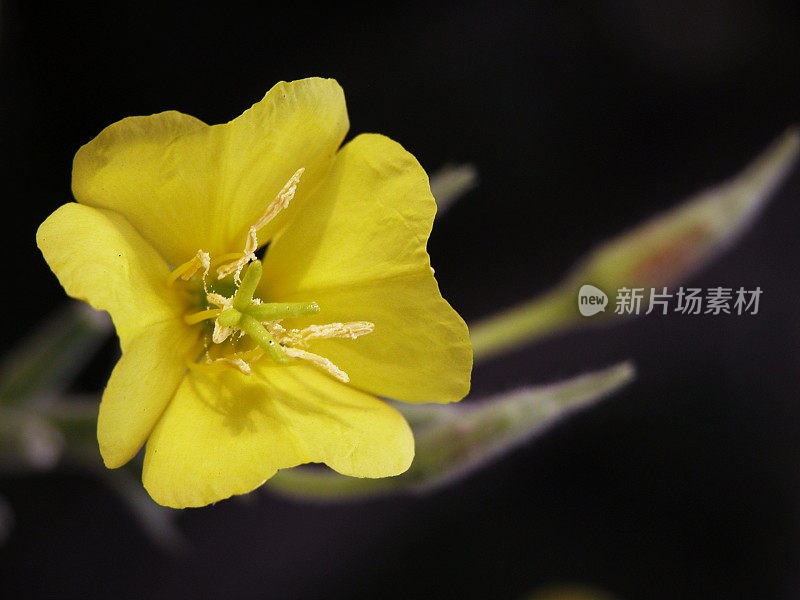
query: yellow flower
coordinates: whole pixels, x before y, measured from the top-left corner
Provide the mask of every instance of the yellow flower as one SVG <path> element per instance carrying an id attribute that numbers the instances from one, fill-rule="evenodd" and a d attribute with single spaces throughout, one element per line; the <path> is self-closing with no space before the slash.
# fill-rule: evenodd
<path id="1" fill-rule="evenodd" d="M 414 157 L 386 136 L 362 134 L 339 149 L 349 125 L 342 90 L 335 81 L 315 78 L 276 85 L 263 99 L 230 123 L 212 126 L 175 111 L 124 119 L 110 126 L 78 151 L 74 161 L 72 187 L 77 202 L 62 205 L 39 227 L 37 243 L 68 294 L 112 314 L 123 352 L 103 394 L 98 420 L 98 441 L 105 464 L 113 469 L 127 463 L 146 442 L 142 482 L 156 502 L 173 507 L 199 506 L 255 489 L 278 470 L 309 462 L 323 462 L 344 475 L 385 478 L 405 471 L 413 459 L 413 436 L 402 416 L 375 395 L 411 402 L 459 401 L 468 391 L 472 358 L 465 324 L 439 293 L 425 248 L 436 208 L 425 173 Z M 267 252 L 260 261 L 255 251 L 269 241 Z"/>

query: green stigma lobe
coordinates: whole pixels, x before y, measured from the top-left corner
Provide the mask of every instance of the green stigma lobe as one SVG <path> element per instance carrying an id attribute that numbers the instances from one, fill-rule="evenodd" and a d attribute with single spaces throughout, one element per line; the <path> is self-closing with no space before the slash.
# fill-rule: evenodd
<path id="1" fill-rule="evenodd" d="M 217 325 L 226 328 L 237 328 L 247 335 L 275 361 L 279 363 L 286 363 L 289 359 L 282 347 L 261 323 L 317 313 L 320 309 L 316 302 L 282 303 L 262 303 L 258 300 L 254 300 L 254 295 L 262 274 L 262 264 L 258 261 L 253 261 L 247 267 L 243 274 L 241 282 L 232 299 L 232 307 L 229 305 L 217 315 Z"/>
<path id="2" fill-rule="evenodd" d="M 233 300 L 233 307 L 243 313 L 251 304 L 253 297 L 262 274 L 262 264 L 258 261 L 254 261 L 249 264 L 242 278 L 241 284 L 235 294 Z"/>
<path id="3" fill-rule="evenodd" d="M 230 308 L 223 311 L 218 315 L 217 320 L 221 326 L 226 327 L 233 327 L 238 325 L 240 320 L 243 314 L 234 308 Z"/>
<path id="4" fill-rule="evenodd" d="M 258 344 L 272 359 L 279 363 L 286 363 L 288 358 L 279 345 L 268 331 L 254 318 L 248 314 L 242 314 L 237 326 Z"/>

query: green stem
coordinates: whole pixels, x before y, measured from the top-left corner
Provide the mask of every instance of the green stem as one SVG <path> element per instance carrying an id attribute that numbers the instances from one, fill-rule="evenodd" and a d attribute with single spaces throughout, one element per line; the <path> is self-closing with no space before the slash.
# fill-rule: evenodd
<path id="1" fill-rule="evenodd" d="M 329 470 L 303 467 L 280 471 L 267 482 L 267 488 L 284 494 L 318 501 L 366 498 L 395 493 L 417 493 L 435 488 L 477 469 L 510 449 L 531 439 L 557 418 L 570 410 L 589 404 L 619 389 L 634 378 L 632 364 L 622 363 L 603 370 L 578 376 L 570 380 L 538 388 L 532 387 L 501 395 L 479 402 L 454 405 L 435 405 L 436 414 L 425 415 L 416 410 L 407 410 L 414 405 L 395 404 L 403 413 L 423 419 L 414 426 L 416 455 L 410 469 L 399 476 L 382 479 L 361 479 L 343 476 Z"/>
<path id="2" fill-rule="evenodd" d="M 576 298 L 571 289 L 565 286 L 559 286 L 544 295 L 496 314 L 470 326 L 470 334 L 475 363 L 491 358 L 507 350 L 549 335 L 557 331 L 562 331 L 575 326 L 580 318 L 576 305 Z"/>

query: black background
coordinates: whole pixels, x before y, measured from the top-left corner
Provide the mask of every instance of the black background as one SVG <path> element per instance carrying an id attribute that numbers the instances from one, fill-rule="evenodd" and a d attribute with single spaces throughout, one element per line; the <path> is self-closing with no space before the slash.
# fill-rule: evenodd
<path id="1" fill-rule="evenodd" d="M 346 90 L 352 135 L 372 131 L 387 134 L 413 152 L 430 172 L 451 161 L 475 163 L 482 183 L 438 222 L 428 246 L 443 293 L 469 322 L 548 288 L 588 248 L 702 188 L 735 173 L 790 124 L 800 121 L 800 11 L 794 2 L 630 0 L 617 2 L 374 3 L 357 8 L 338 3 L 241 4 L 210 9 L 182 3 L 3 3 L 0 13 L 2 149 L 4 323 L 0 329 L 4 349 L 65 298 L 34 245 L 35 228 L 53 209 L 70 199 L 70 163 L 76 148 L 121 117 L 175 108 L 211 123 L 228 121 L 258 99 L 277 81 L 316 75 L 335 77 Z M 0 554 L 0 589 L 22 597 L 495 598 L 517 599 L 546 582 L 577 581 L 597 585 L 624 599 L 800 598 L 800 394 L 800 275 L 796 269 L 800 176 L 795 172 L 742 243 L 689 282 L 695 286 L 761 287 L 764 291 L 758 316 L 646 317 L 612 328 L 562 336 L 477 367 L 473 377 L 474 398 L 526 384 L 550 382 L 631 357 L 639 367 L 638 381 L 621 394 L 562 423 L 536 442 L 458 484 L 432 495 L 334 506 L 305 505 L 264 494 L 249 503 L 228 501 L 178 517 L 193 549 L 182 557 L 170 556 L 153 545 L 105 486 L 78 473 L 0 479 L 0 492 L 16 507 L 17 527 Z M 100 373 L 115 359 L 111 349 L 94 367 Z M 102 375 L 81 384 L 100 390 Z"/>

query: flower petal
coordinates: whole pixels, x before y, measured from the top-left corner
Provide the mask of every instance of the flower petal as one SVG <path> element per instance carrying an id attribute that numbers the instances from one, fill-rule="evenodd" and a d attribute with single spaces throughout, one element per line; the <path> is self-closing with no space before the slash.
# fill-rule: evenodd
<path id="1" fill-rule="evenodd" d="M 332 171 L 306 207 L 269 247 L 265 261 L 260 295 L 266 301 L 315 301 L 322 307 L 319 315 L 291 324 L 298 327 L 313 322 L 369 321 L 375 323 L 375 332 L 355 340 L 319 340 L 309 349 L 328 358 L 349 374 L 352 384 L 366 391 L 406 401 L 445 402 L 460 400 L 468 391 L 472 357 L 466 324 L 441 296 L 430 266 L 426 245 L 436 208 L 425 172 L 413 156 L 387 137 L 372 134 L 358 136 L 338 152 Z"/>
<path id="2" fill-rule="evenodd" d="M 255 489 L 278 470 L 309 462 L 324 462 L 340 473 L 360 477 L 383 477 L 397 475 L 408 468 L 413 458 L 413 436 L 403 417 L 387 404 L 374 397 L 347 387 L 309 366 L 258 366 L 258 375 L 248 376 L 226 366 L 209 365 L 191 372 L 184 380 L 147 441 L 143 475 L 144 486 L 159 504 L 176 507 L 200 506 Z"/>
<path id="3" fill-rule="evenodd" d="M 226 218 L 214 226 L 225 226 L 225 238 L 233 240 L 235 252 L 242 250 L 249 229 L 299 168 L 305 169 L 293 200 L 285 210 L 259 232 L 259 240 L 263 244 L 292 218 L 328 173 L 335 154 L 350 127 L 342 87 L 333 79 L 310 78 L 291 82 L 279 82 L 263 98 L 230 124 L 216 126 L 224 130 L 226 150 L 223 156 L 221 190 Z"/>
<path id="4" fill-rule="evenodd" d="M 40 227 L 37 233 L 37 243 L 49 265 L 69 295 L 87 302 L 96 309 L 108 311 L 113 319 L 124 352 L 133 338 L 151 325 L 179 317 L 182 305 L 175 291 L 167 286 L 166 281 L 169 270 L 163 259 L 139 234 L 124 217 L 112 211 L 95 209 L 75 203 L 68 203 L 56 210 Z"/>
<path id="5" fill-rule="evenodd" d="M 200 248 L 215 255 L 242 250 L 248 229 L 298 168 L 305 166 L 306 170 L 298 190 L 298 200 L 323 177 L 348 128 L 343 92 L 335 81 L 315 78 L 275 85 L 262 100 L 236 119 L 224 125 L 209 126 L 193 117 L 174 111 L 139 117 L 129 117 L 111 125 L 77 152 L 73 167 L 73 193 L 78 201 L 87 205 L 113 209 L 123 214 L 156 249 L 173 265 L 184 263 Z M 276 228 L 286 219 L 285 215 L 271 225 Z M 266 241 L 272 230 L 261 234 L 262 241 Z"/>
<path id="6" fill-rule="evenodd" d="M 100 405 L 97 428 L 100 451 L 107 468 L 119 467 L 129 461 L 143 445 L 186 372 L 186 361 L 200 350 L 197 328 L 191 329 L 178 319 L 171 319 L 145 329 L 132 339 L 112 372 Z"/>
<path id="7" fill-rule="evenodd" d="M 199 249 L 207 249 L 202 243 L 212 221 L 215 192 L 213 178 L 217 172 L 218 143 L 209 126 L 196 118 L 174 111 L 169 111 L 147 116 L 128 117 L 105 128 L 98 136 L 78 150 L 73 162 L 72 188 L 75 199 L 85 205 L 111 209 L 123 214 L 139 232 L 167 260 L 174 265 L 184 263 Z"/>
<path id="8" fill-rule="evenodd" d="M 320 289 L 309 296 L 322 307 L 315 320 L 324 322 L 368 321 L 375 325 L 374 331 L 355 340 L 338 338 L 317 340 L 310 343 L 309 350 L 329 359 L 349 376 L 351 385 L 380 396 L 411 402 L 451 402 L 461 400 L 469 392 L 472 358 L 466 326 L 440 294 L 435 280 L 430 271 L 367 284 L 357 284 L 336 288 Z M 288 301 L 307 297 L 302 293 L 284 298 Z M 313 322 L 313 317 L 305 320 L 300 326 Z"/>

